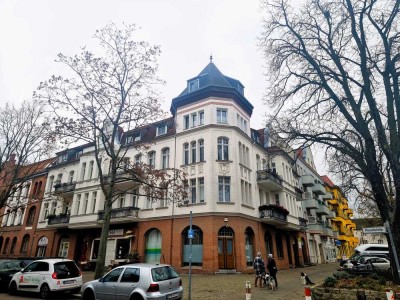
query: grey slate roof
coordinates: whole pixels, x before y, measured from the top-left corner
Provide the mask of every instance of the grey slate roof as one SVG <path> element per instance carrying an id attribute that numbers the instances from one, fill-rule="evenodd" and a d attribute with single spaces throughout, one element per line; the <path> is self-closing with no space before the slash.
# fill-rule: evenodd
<path id="1" fill-rule="evenodd" d="M 225 87 L 230 88 L 234 88 L 238 90 L 242 94 L 238 87 L 244 88 L 244 87 L 239 80 L 234 79 L 227 76 L 223 75 L 213 62 L 210 62 L 199 74 L 199 75 L 195 77 L 188 80 L 188 84 L 191 80 L 199 79 L 199 89 L 202 89 L 211 86 Z M 178 97 L 188 94 L 188 86 L 183 90 L 183 91 Z"/>

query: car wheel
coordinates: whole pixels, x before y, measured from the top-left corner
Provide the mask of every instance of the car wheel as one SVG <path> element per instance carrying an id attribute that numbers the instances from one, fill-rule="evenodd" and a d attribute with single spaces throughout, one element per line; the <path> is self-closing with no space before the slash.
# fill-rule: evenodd
<path id="1" fill-rule="evenodd" d="M 93 291 L 89 290 L 91 289 L 86 289 L 83 294 L 83 295 L 82 299 L 85 300 L 95 300 L 95 297 Z"/>
<path id="2" fill-rule="evenodd" d="M 47 284 L 43 284 L 40 289 L 40 297 L 43 299 L 48 299 L 50 295 L 50 289 L 48 285 Z"/>
<path id="3" fill-rule="evenodd" d="M 9 294 L 12 295 L 16 295 L 17 293 L 17 285 L 15 281 L 12 281 L 9 287 Z"/>
<path id="4" fill-rule="evenodd" d="M 143 300 L 143 297 L 139 294 L 133 294 L 130 298 L 130 300 Z"/>

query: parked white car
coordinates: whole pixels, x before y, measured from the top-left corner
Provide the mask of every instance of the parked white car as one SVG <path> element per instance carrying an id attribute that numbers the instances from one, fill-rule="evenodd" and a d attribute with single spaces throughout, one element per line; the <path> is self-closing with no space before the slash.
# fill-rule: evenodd
<path id="1" fill-rule="evenodd" d="M 80 293 L 79 292 L 82 286 L 82 276 L 81 272 L 73 260 L 63 259 L 43 259 L 34 261 L 19 272 L 14 274 L 10 282 L 9 289 L 9 294 L 15 294 L 19 291 L 32 292 L 38 292 L 43 300 L 47 298 L 53 293 L 60 292 Z"/>

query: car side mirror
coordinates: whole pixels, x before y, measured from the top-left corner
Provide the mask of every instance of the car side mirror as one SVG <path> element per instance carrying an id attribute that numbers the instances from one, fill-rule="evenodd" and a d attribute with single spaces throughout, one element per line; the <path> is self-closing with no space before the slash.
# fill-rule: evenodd
<path id="1" fill-rule="evenodd" d="M 102 276 L 98 281 L 100 282 L 104 282 L 104 280 Z"/>
<path id="2" fill-rule="evenodd" d="M 25 271 L 24 267 L 23 269 L 20 270 L 21 273 L 24 273 Z"/>

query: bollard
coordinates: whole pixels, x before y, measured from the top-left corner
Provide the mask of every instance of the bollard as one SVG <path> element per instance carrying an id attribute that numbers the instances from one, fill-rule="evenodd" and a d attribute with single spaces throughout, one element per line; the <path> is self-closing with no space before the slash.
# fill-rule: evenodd
<path id="1" fill-rule="evenodd" d="M 388 289 L 386 291 L 387 300 L 395 300 L 395 295 L 393 291 Z"/>
<path id="2" fill-rule="evenodd" d="M 305 287 L 305 300 L 309 300 L 313 299 L 311 297 L 312 295 L 310 287 Z"/>
<path id="3" fill-rule="evenodd" d="M 246 300 L 251 300 L 251 283 L 250 281 L 246 281 Z"/>

